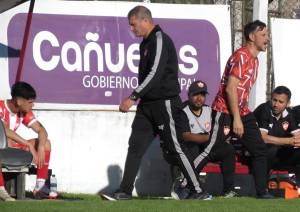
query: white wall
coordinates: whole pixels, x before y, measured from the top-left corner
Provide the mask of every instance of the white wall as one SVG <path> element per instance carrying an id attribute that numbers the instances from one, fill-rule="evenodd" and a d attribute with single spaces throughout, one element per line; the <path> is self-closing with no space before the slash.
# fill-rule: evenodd
<path id="1" fill-rule="evenodd" d="M 286 19 L 272 18 L 271 21 L 272 43 L 273 51 L 273 62 L 275 82 L 275 86 L 284 85 L 291 89 L 292 93 L 291 105 L 299 105 L 300 103 L 299 78 L 300 80 L 300 62 L 299 58 L 300 40 L 299 42 L 300 34 L 300 19 Z"/>
<path id="2" fill-rule="evenodd" d="M 58 105 L 37 103 L 35 114 L 47 130 L 52 144 L 52 150 L 50 165 L 57 177 L 58 181 L 58 190 L 66 192 L 87 193 L 96 193 L 100 191 L 111 192 L 119 186 L 126 157 L 131 124 L 134 116 L 133 111 L 127 114 L 111 111 L 94 111 L 100 108 L 96 105 Z M 161 12 L 163 7 L 159 4 L 149 4 L 154 16 L 163 18 L 165 17 L 169 18 L 168 12 L 172 12 L 172 18 L 200 19 L 203 15 L 211 18 L 211 22 L 217 26 L 220 36 L 221 70 L 224 70 L 225 63 L 231 53 L 230 24 L 229 17 L 220 17 L 220 11 L 226 11 L 226 6 L 204 6 L 204 8 L 198 5 L 166 5 L 170 10 Z M 136 193 L 140 194 L 163 195 L 168 195 L 170 188 L 170 181 L 169 168 L 162 158 L 161 152 L 159 146 L 159 142 L 155 140 L 145 156 L 136 183 Z M 101 12 L 106 14 L 99 14 L 99 5 L 102 6 L 109 3 L 93 2 L 66 2 L 46 1 L 36 1 L 35 13 L 40 13 L 63 14 L 75 13 L 79 15 L 112 15 L 112 11 L 109 11 L 102 8 Z M 9 97 L 8 71 L 8 58 L 0 58 L 0 99 L 5 99 Z M 10 19 L 15 13 L 22 12 L 27 12 L 28 7 L 27 3 L 0 15 L 0 25 L 2 29 L 7 28 Z M 141 3 L 110 2 L 114 6 L 121 4 L 113 13 L 117 13 L 126 16 L 127 12 L 135 5 Z M 27 189 L 32 191 L 34 184 L 34 175 L 27 178 Z M 7 44 L 7 36 L 5 30 L 0 33 L 0 43 Z M 27 139 L 35 135 L 21 127 L 20 131 Z M 190 14 L 182 13 L 182 6 Z M 223 24 L 219 21 L 225 19 L 229 24 Z M 214 9 L 219 12 L 213 13 Z M 102 106 L 101 109 L 108 109 Z"/>
<path id="3" fill-rule="evenodd" d="M 46 128 L 49 134 L 53 150 L 51 154 L 50 166 L 57 177 L 58 181 L 58 190 L 63 192 L 84 193 L 96 193 L 100 191 L 111 192 L 118 187 L 120 182 L 126 157 L 131 123 L 133 119 L 134 113 L 132 112 L 125 114 L 117 112 L 85 111 L 35 111 L 37 118 Z M 136 186 L 139 194 L 168 195 L 170 187 L 170 175 L 168 165 L 163 161 L 158 140 L 154 140 L 152 145 L 145 156 L 137 181 Z M 27 178 L 27 189 L 32 190 L 35 184 L 35 175 Z M 28 138 L 33 137 L 35 133 L 29 132 L 25 127 L 18 130 Z"/>

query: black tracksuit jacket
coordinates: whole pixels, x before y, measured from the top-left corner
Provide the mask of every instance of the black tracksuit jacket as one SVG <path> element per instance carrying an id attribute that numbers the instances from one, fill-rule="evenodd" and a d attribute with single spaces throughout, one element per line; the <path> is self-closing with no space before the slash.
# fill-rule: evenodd
<path id="1" fill-rule="evenodd" d="M 155 27 L 146 39 L 143 40 L 140 45 L 140 60 L 138 78 L 139 82 L 139 86 L 134 90 L 132 94 L 137 98 L 141 98 L 142 102 L 146 102 L 151 101 L 168 99 L 179 95 L 180 91 L 180 88 L 178 80 L 178 63 L 176 50 L 173 42 L 169 36 L 162 31 L 160 27 L 157 24 Z"/>

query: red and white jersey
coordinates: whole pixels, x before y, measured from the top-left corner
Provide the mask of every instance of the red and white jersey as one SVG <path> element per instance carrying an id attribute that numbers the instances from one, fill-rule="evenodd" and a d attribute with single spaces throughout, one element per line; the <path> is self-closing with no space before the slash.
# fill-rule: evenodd
<path id="1" fill-rule="evenodd" d="M 7 101 L 0 100 L 0 118 L 11 130 L 16 131 L 22 122 L 26 127 L 30 127 L 33 123 L 37 121 L 37 120 L 34 115 L 33 112 L 23 113 L 16 113 L 16 114 L 10 111 L 7 105 Z"/>
<path id="2" fill-rule="evenodd" d="M 228 82 L 229 76 L 235 76 L 240 80 L 237 88 L 238 102 L 239 111 L 241 116 L 247 115 L 250 111 L 248 104 L 249 102 L 249 97 L 250 91 L 257 78 L 258 64 L 258 59 L 253 57 L 249 50 L 245 47 L 242 47 L 235 52 L 229 59 L 226 65 L 225 70 L 222 77 L 220 86 L 216 97 L 212 105 L 212 108 L 217 111 L 229 114 L 228 102 L 227 103 L 225 90 Z"/>

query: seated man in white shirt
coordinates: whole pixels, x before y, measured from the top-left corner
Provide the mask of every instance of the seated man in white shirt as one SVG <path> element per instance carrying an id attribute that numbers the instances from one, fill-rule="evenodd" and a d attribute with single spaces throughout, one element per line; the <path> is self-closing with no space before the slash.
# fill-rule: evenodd
<path id="1" fill-rule="evenodd" d="M 223 188 L 224 196 L 228 198 L 238 195 L 234 191 L 234 182 L 235 160 L 235 151 L 231 144 L 223 142 L 213 147 L 216 149 L 215 153 L 203 160 L 207 160 L 200 165 L 199 160 L 205 154 L 204 150 L 209 144 L 209 135 L 211 128 L 211 108 L 205 104 L 207 92 L 207 85 L 201 81 L 195 81 L 190 86 L 188 92 L 188 100 L 184 104 L 182 115 L 183 136 L 184 141 L 183 145 L 187 152 L 187 154 L 194 163 L 195 168 L 199 174 L 204 166 L 209 162 L 220 162 L 223 178 Z M 171 193 L 174 198 L 179 199 L 184 198 L 184 193 L 180 187 L 185 187 L 179 184 L 179 188 L 178 190 L 174 184 L 174 191 Z M 224 136 L 227 136 L 228 132 L 224 129 Z"/>

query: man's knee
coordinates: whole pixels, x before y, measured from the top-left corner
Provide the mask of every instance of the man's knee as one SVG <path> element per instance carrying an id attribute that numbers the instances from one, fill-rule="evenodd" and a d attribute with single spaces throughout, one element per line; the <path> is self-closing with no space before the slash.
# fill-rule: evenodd
<path id="1" fill-rule="evenodd" d="M 268 150 L 267 152 L 267 147 L 263 141 L 261 144 L 255 145 L 252 149 L 248 149 L 248 150 L 253 157 L 258 158 L 263 157 L 267 158 Z"/>
<path id="2" fill-rule="evenodd" d="M 151 144 L 147 142 L 146 141 L 142 139 L 140 140 L 130 140 L 128 150 L 128 154 L 132 155 L 130 156 L 138 157 L 142 157 L 146 151 L 148 147 Z"/>

